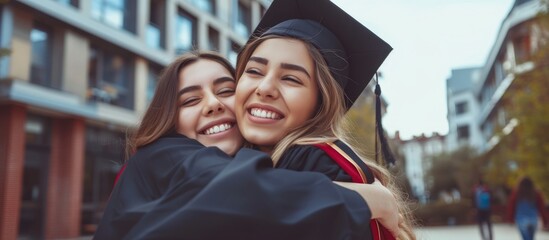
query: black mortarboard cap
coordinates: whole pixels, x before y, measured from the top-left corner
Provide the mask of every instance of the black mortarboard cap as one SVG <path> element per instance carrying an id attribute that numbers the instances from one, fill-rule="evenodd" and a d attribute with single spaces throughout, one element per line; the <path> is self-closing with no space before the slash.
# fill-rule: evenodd
<path id="1" fill-rule="evenodd" d="M 346 109 L 350 108 L 367 85 L 392 49 L 388 44 L 329 0 L 275 0 L 271 5 L 256 28 L 250 40 L 258 36 L 271 35 L 289 36 L 307 41 L 311 43 L 320 50 L 329 66 L 331 73 L 344 90 Z"/>

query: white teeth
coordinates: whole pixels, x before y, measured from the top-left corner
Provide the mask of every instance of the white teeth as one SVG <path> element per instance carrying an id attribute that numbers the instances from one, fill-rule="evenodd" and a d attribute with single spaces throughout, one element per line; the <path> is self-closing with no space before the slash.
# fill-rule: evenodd
<path id="1" fill-rule="evenodd" d="M 279 115 L 277 113 L 262 109 L 256 108 L 252 108 L 250 111 L 251 115 L 256 117 L 272 119 L 278 119 L 279 117 Z"/>
<path id="2" fill-rule="evenodd" d="M 222 124 L 216 125 L 204 131 L 206 135 L 214 134 L 225 131 L 233 127 L 232 126 L 231 124 L 224 123 L 226 124 Z"/>

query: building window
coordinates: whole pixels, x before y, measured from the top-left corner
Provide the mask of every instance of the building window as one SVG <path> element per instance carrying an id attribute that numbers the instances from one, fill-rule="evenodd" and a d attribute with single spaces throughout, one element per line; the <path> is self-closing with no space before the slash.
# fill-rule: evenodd
<path id="1" fill-rule="evenodd" d="M 53 87 L 51 79 L 52 45 L 52 37 L 51 30 L 46 27 L 37 25 L 31 30 L 30 37 L 32 48 L 31 65 L 30 74 L 30 78 L 31 82 L 40 85 L 49 87 Z"/>
<path id="2" fill-rule="evenodd" d="M 527 61 L 530 57 L 530 50 L 531 52 L 530 45 L 530 38 L 528 35 L 524 34 L 525 35 L 520 35 L 513 39 L 513 46 L 515 54 L 515 59 L 517 64 L 523 63 L 523 62 Z"/>
<path id="3" fill-rule="evenodd" d="M 25 157 L 23 173 L 23 183 L 21 197 L 21 206 L 19 222 L 19 237 L 26 239 L 39 239 L 43 238 L 43 231 L 45 207 L 45 202 L 47 187 L 48 168 L 51 148 L 51 124 L 49 120 L 40 116 L 28 115 L 25 125 L 26 144 L 25 145 Z"/>
<path id="4" fill-rule="evenodd" d="M 467 102 L 460 102 L 456 104 L 456 114 L 459 115 L 466 113 L 468 110 L 468 106 Z"/>
<path id="5" fill-rule="evenodd" d="M 209 13 L 215 16 L 216 14 L 216 9 L 215 0 L 190 0 L 192 4 L 201 10 Z"/>
<path id="6" fill-rule="evenodd" d="M 135 34 L 135 5 L 136 5 L 135 1 L 125 0 L 92 0 L 92 16 L 102 22 L 113 27 L 120 29 L 124 29 L 129 31 Z"/>
<path id="7" fill-rule="evenodd" d="M 77 8 L 79 4 L 79 1 L 77 0 L 54 0 L 56 1 L 66 5 L 72 6 Z"/>
<path id="8" fill-rule="evenodd" d="M 219 33 L 218 31 L 211 27 L 209 27 L 208 32 L 208 49 L 214 51 L 219 51 L 220 47 L 219 45 L 220 41 Z"/>
<path id="9" fill-rule="evenodd" d="M 160 74 L 162 68 L 156 65 L 150 64 L 149 65 L 148 71 L 147 92 L 147 104 L 150 104 L 154 96 L 154 95 Z"/>
<path id="10" fill-rule="evenodd" d="M 241 47 L 236 43 L 232 41 L 230 41 L 230 47 L 227 54 L 229 60 L 233 66 L 237 66 L 236 65 L 238 54 L 239 52 Z"/>
<path id="11" fill-rule="evenodd" d="M 82 216 L 82 225 L 81 229 L 83 235 L 93 234 L 105 208 L 112 190 L 115 178 L 120 168 L 121 162 L 124 158 L 125 134 L 94 127 L 86 127 L 85 161 L 83 193 Z"/>
<path id="12" fill-rule="evenodd" d="M 197 22 L 196 18 L 184 11 L 180 9 L 176 21 L 176 31 L 175 47 L 177 55 L 182 54 L 193 49 L 197 42 Z"/>
<path id="13" fill-rule="evenodd" d="M 461 125 L 463 126 L 458 126 L 457 131 L 458 136 L 458 140 L 468 140 L 470 135 L 469 128 L 469 126 L 467 125 Z"/>
<path id="14" fill-rule="evenodd" d="M 165 49 L 165 36 L 164 32 L 165 26 L 165 1 L 160 0 L 158 1 L 150 1 L 149 23 L 147 27 L 146 40 L 148 45 L 155 48 L 161 49 Z"/>
<path id="15" fill-rule="evenodd" d="M 88 71 L 88 95 L 91 100 L 96 101 L 104 102 L 129 109 L 133 109 L 134 101 L 133 102 L 134 88 L 132 73 L 133 66 L 128 59 L 111 51 L 92 46 L 90 50 L 90 55 Z"/>
<path id="16" fill-rule="evenodd" d="M 237 1 L 237 8 L 235 22 L 234 26 L 235 28 L 234 30 L 240 35 L 246 38 L 250 35 L 251 23 L 251 14 L 250 7 L 246 5 L 242 2 L 237 0 L 234 1 Z"/>

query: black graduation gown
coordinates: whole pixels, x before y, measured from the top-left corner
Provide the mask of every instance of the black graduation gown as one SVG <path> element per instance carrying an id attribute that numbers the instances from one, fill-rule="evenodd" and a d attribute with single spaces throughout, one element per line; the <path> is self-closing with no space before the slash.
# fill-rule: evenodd
<path id="1" fill-rule="evenodd" d="M 339 166 L 325 151 L 318 147 L 313 145 L 295 145 L 286 150 L 277 163 L 276 168 L 286 169 L 303 172 L 317 172 L 325 175 L 334 181 L 347 182 L 353 182 L 352 177 Z M 368 184 L 369 183 L 373 182 L 373 175 L 364 162 L 344 143 L 338 140 L 334 143 L 343 150 L 359 168 L 365 173 Z M 369 226 L 367 230 L 369 232 L 368 236 L 362 239 L 375 239 L 371 232 L 372 230 Z"/>
<path id="2" fill-rule="evenodd" d="M 287 150 L 276 164 L 276 168 L 288 169 L 296 171 L 315 172 L 322 173 L 334 181 L 347 182 L 353 182 L 351 176 L 344 171 L 327 153 L 318 147 L 313 145 L 294 145 Z M 347 154 L 366 175 L 367 181 L 369 183 L 373 181 L 373 175 L 364 162 L 344 143 L 338 140 L 334 143 L 339 147 Z"/>
<path id="3" fill-rule="evenodd" d="M 371 215 L 368 206 L 356 192 L 337 186 L 322 174 L 314 173 L 300 173 L 293 171 L 272 168 L 272 161 L 266 154 L 250 149 L 242 149 L 232 159 L 217 148 L 207 148 L 196 141 L 180 135 L 168 135 L 142 148 L 129 160 L 125 169 L 113 191 L 109 202 L 94 238 L 99 239 L 355 239 L 364 239 L 368 234 L 368 225 Z"/>

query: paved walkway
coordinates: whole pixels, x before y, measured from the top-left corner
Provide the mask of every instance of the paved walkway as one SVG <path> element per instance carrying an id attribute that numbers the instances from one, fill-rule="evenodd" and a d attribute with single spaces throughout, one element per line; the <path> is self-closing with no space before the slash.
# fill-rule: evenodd
<path id="1" fill-rule="evenodd" d="M 419 240 L 480 240 L 480 233 L 478 227 L 475 225 L 469 225 L 465 226 L 459 226 L 437 227 L 432 227 L 420 228 L 416 230 L 417 235 Z M 522 240 L 518 231 L 515 225 L 505 224 L 495 224 L 493 227 L 494 240 Z M 535 236 L 535 240 L 549 240 L 549 232 L 538 230 Z"/>

